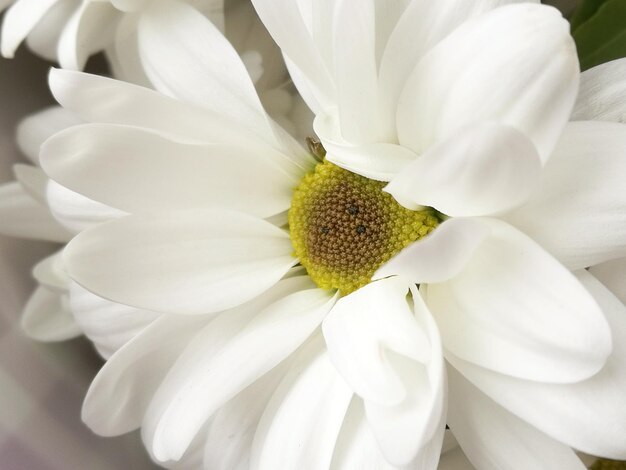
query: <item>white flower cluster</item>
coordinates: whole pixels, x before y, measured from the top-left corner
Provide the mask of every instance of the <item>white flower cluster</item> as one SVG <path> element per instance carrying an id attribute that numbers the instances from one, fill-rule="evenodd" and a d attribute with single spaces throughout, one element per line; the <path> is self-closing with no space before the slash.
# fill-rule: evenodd
<path id="1" fill-rule="evenodd" d="M 0 232 L 61 243 L 60 251 L 33 267 L 38 285 L 23 313 L 23 327 L 33 338 L 54 342 L 85 334 L 105 360 L 85 399 L 82 418 L 94 432 L 108 437 L 139 429 L 152 460 L 166 468 L 220 470 L 453 470 L 583 470 L 583 454 L 626 461 L 626 59 L 614 60 L 582 73 L 568 23 L 557 9 L 527 0 L 0 0 L 6 10 L 2 27 L 1 54 L 10 58 L 24 39 L 34 51 L 61 64 L 50 71 L 49 86 L 59 105 L 23 120 L 16 139 L 32 164 L 15 166 L 16 181 L 0 186 Z M 106 56 L 113 78 L 81 72 L 91 54 Z"/>

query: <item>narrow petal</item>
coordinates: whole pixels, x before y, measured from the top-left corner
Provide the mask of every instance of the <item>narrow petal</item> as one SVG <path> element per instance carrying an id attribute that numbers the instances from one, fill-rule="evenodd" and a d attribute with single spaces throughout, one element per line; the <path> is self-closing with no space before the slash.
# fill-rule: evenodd
<path id="1" fill-rule="evenodd" d="M 136 336 L 161 315 L 156 313 L 127 306 L 109 301 L 89 292 L 74 282 L 72 282 L 70 288 L 70 306 L 76 322 L 84 333 L 94 344 L 99 353 L 106 359 L 110 358 L 114 353 Z"/>
<path id="2" fill-rule="evenodd" d="M 541 162 L 533 143 L 520 132 L 509 126 L 489 122 L 470 126 L 460 131 L 450 138 L 431 148 L 405 168 L 386 186 L 385 190 L 391 194 L 402 204 L 411 209 L 421 206 L 429 206 L 449 216 L 458 217 L 492 215 L 504 212 L 520 205 L 528 199 L 539 182 L 541 171 Z"/>
<path id="3" fill-rule="evenodd" d="M 278 387 L 267 407 L 257 429 L 253 444 L 250 468 L 256 470 L 294 469 L 303 468 L 328 468 L 331 461 L 336 441 L 347 409 L 352 397 L 352 392 L 333 366 L 325 349 L 321 334 L 301 349 L 300 355 L 294 359 L 295 363 Z"/>
<path id="4" fill-rule="evenodd" d="M 239 331 L 221 348 L 207 355 L 195 352 L 192 364 L 193 372 L 188 372 L 165 410 L 155 431 L 154 440 L 155 455 L 161 460 L 178 460 L 204 422 L 224 403 L 278 364 L 298 348 L 319 325 L 334 303 L 334 298 L 324 291 L 310 288 L 289 295 L 270 305 L 255 316 L 251 322 Z M 182 357 L 176 370 L 189 369 L 190 364 Z M 297 278 L 289 281 L 303 283 Z M 197 404 L 190 408 L 189 403 Z M 206 345 L 198 347 L 206 349 Z"/>
<path id="5" fill-rule="evenodd" d="M 58 0 L 18 0 L 7 11 L 4 15 L 1 31 L 1 53 L 6 58 L 13 58 L 15 52 L 21 43 L 46 13 Z"/>
<path id="6" fill-rule="evenodd" d="M 430 342 L 415 320 L 406 299 L 408 284 L 397 276 L 371 283 L 351 294 L 340 299 L 323 323 L 323 330 L 331 359 L 342 376 L 355 392 L 363 398 L 382 405 L 390 406 L 400 403 L 405 399 L 407 390 L 386 354 L 390 351 L 423 363 L 430 359 Z"/>
<path id="7" fill-rule="evenodd" d="M 619 258 L 621 259 L 612 260 L 592 267 L 589 272 L 600 281 L 618 298 L 626 305 L 626 277 L 626 258 Z"/>
<path id="8" fill-rule="evenodd" d="M 79 118 L 69 111 L 59 106 L 53 106 L 36 113 L 30 115 L 22 120 L 17 127 L 16 137 L 17 143 L 20 149 L 33 163 L 38 164 L 40 147 L 42 143 L 54 134 L 64 129 L 81 123 L 82 122 Z"/>
<path id="9" fill-rule="evenodd" d="M 587 469 L 571 448 L 551 438 L 506 410 L 494 402 L 455 371 L 450 371 L 450 404 L 448 422 L 465 453 L 476 468 L 487 470 L 525 470 L 532 469 L 543 470 L 560 469 L 583 470 Z"/>
<path id="10" fill-rule="evenodd" d="M 65 261 L 70 276 L 87 289 L 113 301 L 152 311 L 185 314 L 202 314 L 216 312 L 239 305 L 259 295 L 277 282 L 296 261 L 291 255 L 292 247 L 287 234 L 267 222 L 240 213 L 214 210 L 196 210 L 174 213 L 158 217 L 133 215 L 102 224 L 79 234 L 66 248 Z"/>
<path id="11" fill-rule="evenodd" d="M 457 356 L 486 368 L 519 378 L 556 383 L 577 382 L 592 376 L 602 368 L 611 352 L 611 337 L 607 322 L 594 299 L 573 275 L 525 235 L 503 222 L 492 219 L 480 219 L 490 225 L 492 235 L 479 246 L 474 255 L 461 273 L 447 282 L 427 285 L 427 302 L 441 330 L 444 347 Z"/>
<path id="12" fill-rule="evenodd" d="M 138 35 L 141 59 L 151 80 L 160 91 L 186 101 L 199 104 L 221 115 L 243 123 L 248 127 L 266 138 L 271 138 L 273 134 L 267 117 L 254 88 L 253 84 L 238 54 L 222 34 L 207 18 L 191 6 L 181 2 L 155 2 L 142 14 L 138 27 Z"/>
<path id="13" fill-rule="evenodd" d="M 401 95 L 397 112 L 399 142 L 419 154 L 435 143 L 455 135 L 458 130 L 478 120 L 497 121 L 515 128 L 527 135 L 534 144 L 544 162 L 548 159 L 569 117 L 577 94 L 579 69 L 575 46 L 569 32 L 569 24 L 556 9 L 542 5 L 524 3 L 497 8 L 463 24 L 442 41 L 423 58 L 412 72 Z"/>
<path id="14" fill-rule="evenodd" d="M 86 395 L 82 410 L 82 420 L 95 432 L 104 436 L 119 435 L 133 430 L 139 427 L 157 388 L 180 353 L 197 332 L 206 319 L 200 317 L 162 316 L 118 351 L 107 361 L 93 381 Z"/>
<path id="15" fill-rule="evenodd" d="M 506 216 L 507 220 L 536 240 L 562 263 L 573 270 L 588 267 L 615 258 L 626 256 L 626 192 L 623 188 L 626 175 L 626 124 L 586 121 L 569 123 L 554 153 L 544 170 L 540 186 L 529 202 Z"/>
<path id="16" fill-rule="evenodd" d="M 481 223 L 480 219 L 466 218 L 453 218 L 445 221 L 426 237 L 410 245 L 382 266 L 373 276 L 374 280 L 397 275 L 405 278 L 416 284 L 427 283 L 440 283 L 453 278 L 462 271 L 482 242 L 490 235 L 491 231 L 488 225 Z"/>
<path id="17" fill-rule="evenodd" d="M 626 57 L 596 66 L 581 73 L 580 89 L 571 120 L 599 120 L 626 123 Z"/>
<path id="18" fill-rule="evenodd" d="M 81 332 L 80 328 L 75 322 L 69 308 L 67 301 L 67 295 L 40 285 L 31 296 L 28 301 L 24 309 L 21 321 L 21 325 L 26 334 L 30 337 L 39 341 L 64 341 L 79 336 Z"/>
<path id="19" fill-rule="evenodd" d="M 67 294 L 70 283 L 71 282 L 65 271 L 62 259 L 62 251 L 61 251 L 47 257 L 36 264 L 33 269 L 33 276 L 39 284 L 57 292 Z"/>
<path id="20" fill-rule="evenodd" d="M 520 380 L 478 367 L 453 356 L 448 356 L 451 363 L 470 381 L 503 407 L 543 432 L 573 448 L 592 455 L 599 455 L 619 460 L 626 460 L 626 447 L 623 441 L 615 437 L 626 435 L 626 409 L 623 405 L 626 386 L 626 344 L 623 340 L 626 334 L 626 307 L 589 273 L 580 270 L 578 277 L 599 303 L 611 327 L 614 349 L 604 368 L 596 375 L 579 383 L 562 385 Z"/>
<path id="21" fill-rule="evenodd" d="M 82 70 L 89 56 L 109 45 L 113 40 L 116 23 L 121 16 L 120 12 L 107 2 L 88 1 L 82 3 L 68 22 L 63 31 L 58 46 L 58 56 L 60 65 L 64 68 L 74 70 Z"/>
<path id="22" fill-rule="evenodd" d="M 293 188 L 298 182 L 277 164 L 276 159 L 281 159 L 280 154 L 273 158 L 262 152 L 241 146 L 218 144 L 204 145 L 179 142 L 160 133 L 134 127 L 105 124 L 90 124 L 70 128 L 56 135 L 44 144 L 41 155 L 42 164 L 48 175 L 59 183 L 90 198 L 130 213 L 141 213 L 174 210 L 200 206 L 237 210 L 264 218 L 289 209 Z"/>
<path id="23" fill-rule="evenodd" d="M 35 200 L 17 181 L 0 185 L 0 219 L 2 223 L 0 227 L 0 233 L 11 236 L 57 242 L 67 242 L 71 237 L 71 233 L 63 228 L 53 217 L 49 210 L 43 205 Z"/>

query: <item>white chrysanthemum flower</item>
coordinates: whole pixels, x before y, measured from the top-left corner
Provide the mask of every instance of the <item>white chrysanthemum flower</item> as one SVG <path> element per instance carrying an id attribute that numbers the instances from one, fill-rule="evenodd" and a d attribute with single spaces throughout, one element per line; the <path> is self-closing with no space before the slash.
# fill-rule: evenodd
<path id="1" fill-rule="evenodd" d="M 12 58 L 19 45 L 25 40 L 33 51 L 51 60 L 59 61 L 62 67 L 72 69 L 82 69 L 90 55 L 103 50 L 108 50 L 115 68 L 124 73 L 123 78 L 134 81 L 143 77 L 142 71 L 137 70 L 138 58 L 136 51 L 135 36 L 136 22 L 142 11 L 153 2 L 169 0 L 0 0 L 0 11 L 8 7 L 3 20 L 0 45 L 2 55 L 7 58 Z M 224 16 L 224 0 L 183 0 L 200 10 L 217 25 L 223 28 Z"/>
<path id="2" fill-rule="evenodd" d="M 165 96 L 144 88 L 79 73 L 54 70 L 50 85 L 61 104 L 92 124 L 65 130 L 45 143 L 41 160 L 47 173 L 60 184 L 129 215 L 80 233 L 69 245 L 64 257 L 73 279 L 107 299 L 163 315 L 113 355 L 95 380 L 85 403 L 84 420 L 99 433 L 116 435 L 142 426 L 145 444 L 157 460 L 215 468 L 435 468 L 445 424 L 445 382 L 438 328 L 446 357 L 452 363 L 449 423 L 469 457 L 482 468 L 584 468 L 570 447 L 605 456 L 624 457 L 625 448 L 614 437 L 626 432 L 621 393 L 626 375 L 626 353 L 611 337 L 625 328 L 624 306 L 586 272 L 569 272 L 626 255 L 626 200 L 620 190 L 625 169 L 620 154 L 626 142 L 623 124 L 604 122 L 568 122 L 578 92 L 578 64 L 566 23 L 555 10 L 537 5 L 504 5 L 507 1 L 400 2 L 393 5 L 365 1 L 357 11 L 349 0 L 325 3 L 258 0 L 256 7 L 291 63 L 292 75 L 317 114 L 316 127 L 328 152 L 327 161 L 317 164 L 267 117 L 238 57 L 210 23 L 180 3 L 152 9 L 139 22 L 139 47 L 150 78 Z M 574 115 L 600 107 L 608 88 L 595 79 L 585 82 Z M 167 21 L 174 13 L 186 18 L 178 24 Z M 283 229 L 289 208 L 289 231 Z"/>
<path id="3" fill-rule="evenodd" d="M 16 181 L 0 186 L 0 233 L 15 236 L 61 243 L 69 241 L 73 235 L 87 228 L 126 213 L 96 202 L 51 182 L 39 167 L 39 148 L 45 140 L 60 130 L 84 123 L 80 118 L 63 108 L 53 107 L 27 117 L 18 126 L 17 143 L 32 165 L 21 164 L 15 165 Z M 159 315 L 151 312 L 142 312 L 126 306 L 106 301 L 75 286 L 76 292 L 69 301 L 70 281 L 66 274 L 59 251 L 35 266 L 33 274 L 39 285 L 24 309 L 22 324 L 28 335 L 41 341 L 61 341 L 85 333 L 94 343 L 99 352 L 107 358 Z M 311 123 L 310 113 L 303 112 L 304 104 L 291 85 L 279 50 L 258 19 L 251 5 L 246 2 L 231 2 L 226 15 L 226 35 L 240 53 L 262 101 L 269 114 L 298 136 L 310 135 Z M 55 196 L 46 198 L 46 192 Z M 70 302 L 75 313 L 71 313 Z"/>

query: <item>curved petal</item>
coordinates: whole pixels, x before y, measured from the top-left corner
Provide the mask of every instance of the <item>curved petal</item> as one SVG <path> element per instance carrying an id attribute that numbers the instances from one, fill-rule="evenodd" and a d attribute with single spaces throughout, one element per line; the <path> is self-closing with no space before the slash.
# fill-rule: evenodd
<path id="1" fill-rule="evenodd" d="M 300 346 L 319 325 L 334 303 L 334 298 L 324 291 L 310 288 L 292 293 L 266 307 L 218 349 L 206 353 L 207 343 L 199 344 L 200 339 L 188 348 L 190 354 L 186 352 L 172 372 L 172 377 L 180 377 L 177 389 L 163 412 L 154 433 L 154 452 L 159 460 L 178 460 L 203 424 L 217 409 L 231 398 L 281 362 Z M 309 279 L 285 279 L 284 283 L 301 285 Z M 187 371 L 183 378 L 179 372 Z M 206 333 L 211 334 L 210 327 Z M 196 405 L 189 407 L 190 402 Z"/>
<path id="2" fill-rule="evenodd" d="M 479 219 L 467 218 L 453 218 L 445 221 L 426 237 L 413 243 L 403 250 L 377 270 L 373 277 L 374 280 L 397 275 L 405 278 L 416 284 L 427 283 L 440 283 L 453 278 L 462 271 L 480 245 L 491 233 L 489 226 L 483 223 Z"/>
<path id="3" fill-rule="evenodd" d="M 539 182 L 542 167 L 540 159 L 533 144 L 524 134 L 509 126 L 488 122 L 467 127 L 448 139 L 432 147 L 396 175 L 384 189 L 391 194 L 402 204 L 411 209 L 421 206 L 429 206 L 449 216 L 458 217 L 492 215 L 504 212 L 520 205 L 528 199 Z"/>
<path id="4" fill-rule="evenodd" d="M 491 235 L 480 245 L 463 271 L 453 279 L 443 283 L 428 285 L 426 300 L 440 328 L 445 348 L 460 358 L 510 376 L 551 383 L 579 382 L 595 374 L 603 367 L 611 352 L 611 337 L 607 322 L 596 302 L 576 278 L 530 239 L 506 223 L 493 219 L 480 219 L 491 228 Z"/>
<path id="5" fill-rule="evenodd" d="M 152 311 L 185 314 L 202 314 L 216 312 L 239 305 L 259 295 L 277 282 L 297 261 L 291 256 L 292 248 L 288 235 L 278 228 L 262 220 L 240 213 L 215 210 L 195 210 L 163 215 L 158 217 L 133 215 L 108 222 L 81 233 L 68 244 L 65 253 L 65 262 L 70 276 L 90 291 L 113 301 Z"/>
<path id="6" fill-rule="evenodd" d="M 586 467 L 571 448 L 549 437 L 495 403 L 455 371 L 450 371 L 450 402 L 448 422 L 465 453 L 476 468 L 487 470 L 526 470 L 531 469 L 544 470 L 558 469 L 585 470 Z"/>
<path id="7" fill-rule="evenodd" d="M 329 358 L 320 334 L 305 345 L 296 358 L 293 365 L 274 393 L 262 417 L 254 437 L 250 469 L 263 470 L 309 468 L 327 468 L 332 458 L 335 443 L 353 393 L 334 368 Z"/>
<path id="8" fill-rule="evenodd" d="M 24 309 L 21 321 L 21 325 L 26 334 L 30 337 L 39 341 L 64 341 L 78 336 L 82 333 L 79 327 L 75 322 L 67 304 L 67 293 L 64 294 L 44 286 L 39 286 L 31 296 L 28 301 Z"/>
<path id="9" fill-rule="evenodd" d="M 94 344 L 99 353 L 106 359 L 110 357 L 118 350 L 136 336 L 161 315 L 156 313 L 127 306 L 109 301 L 89 292 L 74 282 L 70 286 L 70 306 L 76 322 L 84 333 Z"/>
<path id="10" fill-rule="evenodd" d="M 58 0 L 18 0 L 5 12 L 1 30 L 1 53 L 6 58 L 13 58 L 15 51 L 30 32 L 44 16 L 46 13 Z"/>
<path id="11" fill-rule="evenodd" d="M 615 437 L 626 435 L 626 409 L 623 405 L 626 386 L 626 344 L 623 340 L 626 335 L 626 307 L 586 271 L 580 271 L 578 275 L 580 280 L 600 304 L 611 327 L 614 346 L 613 351 L 604 368 L 596 375 L 580 383 L 561 385 L 521 380 L 481 368 L 450 355 L 448 359 L 460 372 L 484 393 L 505 408 L 538 429 L 569 446 L 592 455 L 599 455 L 620 460 L 626 460 L 626 447 L 623 441 Z"/>
<path id="12" fill-rule="evenodd" d="M 208 145 L 192 144 L 176 141 L 161 133 L 139 128 L 106 124 L 90 124 L 71 128 L 56 134 L 42 146 L 41 162 L 48 175 L 59 183 L 90 198 L 130 213 L 150 213 L 203 206 L 242 211 L 263 218 L 279 213 L 289 208 L 293 188 L 298 182 L 281 168 L 272 157 L 261 151 L 234 145 L 214 144 Z"/>
<path id="13" fill-rule="evenodd" d="M 508 221 L 532 237 L 560 261 L 571 269 L 580 269 L 614 258 L 626 256 L 626 192 L 623 188 L 626 175 L 626 124 L 586 121 L 569 123 L 554 153 L 544 170 L 541 185 L 527 204 L 504 216 Z"/>
<path id="14" fill-rule="evenodd" d="M 621 258 L 619 259 L 613 260 L 591 267 L 589 272 L 600 281 L 618 298 L 626 305 L 626 258 Z"/>
<path id="15" fill-rule="evenodd" d="M 0 233 L 5 235 L 56 242 L 66 242 L 72 237 L 71 233 L 62 227 L 53 217 L 48 208 L 38 202 L 28 193 L 24 190 L 20 183 L 13 182 L 0 185 L 0 219 L 2 223 L 0 227 Z"/>
<path id="16" fill-rule="evenodd" d="M 235 50 L 215 26 L 201 13 L 183 2 L 154 2 L 142 13 L 138 26 L 140 56 L 149 77 L 158 90 L 183 100 L 198 104 L 244 125 L 271 141 L 273 137 L 271 126 L 244 65 Z"/>
<path id="17" fill-rule="evenodd" d="M 626 57 L 602 64 L 585 71 L 581 74 L 579 94 L 572 115 L 572 120 L 599 120 L 626 123 L 626 66 Z"/>
<path id="18" fill-rule="evenodd" d="M 44 141 L 56 133 L 71 126 L 83 123 L 79 118 L 69 111 L 59 106 L 53 106 L 28 116 L 21 121 L 18 125 L 16 133 L 16 140 L 20 149 L 33 163 L 38 164 L 40 148 Z"/>
<path id="19" fill-rule="evenodd" d="M 47 182 L 49 181 L 47 176 L 40 168 L 30 165 L 20 164 L 16 164 L 12 167 L 17 180 L 25 191 L 35 200 L 44 206 L 47 204 L 46 195 Z"/>
<path id="20" fill-rule="evenodd" d="M 341 375 L 356 393 L 366 400 L 386 406 L 398 405 L 405 399 L 407 390 L 394 368 L 387 354 L 388 350 L 423 363 L 428 362 L 431 354 L 429 340 L 416 322 L 406 298 L 409 284 L 397 276 L 371 283 L 339 300 L 323 323 L 323 331 L 331 359 Z"/>
<path id="21" fill-rule="evenodd" d="M 62 252 L 57 252 L 45 258 L 36 264 L 33 269 L 33 276 L 39 284 L 46 287 L 51 290 L 61 293 L 67 294 L 70 283 L 71 282 L 65 271 L 62 260 Z"/>
<path id="22" fill-rule="evenodd" d="M 168 371 L 190 340 L 207 320 L 203 317 L 173 316 L 165 315 L 153 323 L 111 356 L 94 379 L 86 395 L 82 410 L 82 420 L 95 432 L 104 436 L 118 435 L 134 430 L 140 426 L 156 390 Z"/>
<path id="23" fill-rule="evenodd" d="M 575 46 L 569 32 L 569 24 L 556 9 L 542 5 L 524 3 L 497 8 L 463 24 L 431 50 L 417 65 L 409 78 L 401 95 L 397 112 L 398 135 L 400 143 L 420 154 L 433 144 L 454 136 L 457 131 L 471 123 L 484 120 L 495 121 L 514 127 L 526 135 L 534 143 L 543 162 L 548 159 L 569 117 L 577 94 L 579 69 Z"/>

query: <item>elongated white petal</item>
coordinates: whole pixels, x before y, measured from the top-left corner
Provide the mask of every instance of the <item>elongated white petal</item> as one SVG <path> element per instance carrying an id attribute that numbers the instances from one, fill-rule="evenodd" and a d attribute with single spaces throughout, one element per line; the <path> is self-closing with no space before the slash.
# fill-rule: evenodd
<path id="1" fill-rule="evenodd" d="M 416 322 L 406 299 L 408 284 L 397 276 L 371 283 L 339 300 L 323 324 L 323 330 L 331 358 L 341 375 L 357 394 L 367 400 L 389 406 L 399 404 L 405 399 L 407 391 L 386 355 L 387 349 L 393 352 L 423 363 L 430 359 L 430 344 L 427 338 Z"/>
<path id="2" fill-rule="evenodd" d="M 46 197 L 47 184 L 49 180 L 46 174 L 39 168 L 31 165 L 17 164 L 12 167 L 17 180 L 25 191 L 37 202 L 45 206 L 47 202 Z"/>
<path id="3" fill-rule="evenodd" d="M 256 470 L 268 470 L 294 468 L 328 468 L 333 455 L 336 439 L 352 396 L 352 392 L 334 368 L 325 349 L 321 334 L 308 343 L 294 360 L 294 365 L 279 385 L 261 419 L 253 443 L 250 468 Z"/>
<path id="4" fill-rule="evenodd" d="M 626 258 L 619 258 L 592 267 L 589 271 L 600 281 L 619 299 L 626 304 Z"/>
<path id="5" fill-rule="evenodd" d="M 541 171 L 541 162 L 533 143 L 521 133 L 512 127 L 495 123 L 483 123 L 467 127 L 448 139 L 431 148 L 396 175 L 384 189 L 411 210 L 421 206 L 430 206 L 447 215 L 457 217 L 494 215 L 518 206 L 527 200 L 539 182 Z"/>
<path id="6" fill-rule="evenodd" d="M 159 90 L 183 100 L 199 104 L 221 115 L 242 123 L 265 138 L 272 138 L 273 134 L 267 117 L 241 59 L 235 50 L 214 25 L 203 15 L 192 7 L 182 2 L 155 2 L 142 13 L 138 28 L 140 55 L 148 75 Z"/>
<path id="7" fill-rule="evenodd" d="M 79 336 L 81 332 L 80 328 L 75 322 L 69 309 L 67 298 L 67 293 L 62 293 L 44 286 L 39 286 L 31 296 L 26 305 L 23 312 L 21 322 L 21 326 L 28 336 L 39 341 L 64 341 Z"/>
<path id="8" fill-rule="evenodd" d="M 298 183 L 270 157 L 261 152 L 240 146 L 218 144 L 204 145 L 179 142 L 159 133 L 134 127 L 105 124 L 90 124 L 65 130 L 47 141 L 42 148 L 42 164 L 49 176 L 61 184 L 88 197 L 130 213 L 145 213 L 190 208 L 195 206 L 237 210 L 261 217 L 267 217 L 281 212 L 289 208 L 293 187 Z"/>
<path id="9" fill-rule="evenodd" d="M 504 468 L 512 470 L 525 470 L 529 469 L 548 470 L 557 468 L 577 470 L 582 470 L 586 468 L 571 448 L 551 438 L 506 410 L 494 402 L 455 371 L 450 371 L 450 405 L 448 422 L 465 453 L 476 468 L 487 470 L 499 470 Z"/>
<path id="10" fill-rule="evenodd" d="M 524 3 L 497 8 L 463 24 L 435 47 L 418 64 L 409 78 L 401 95 L 397 112 L 399 142 L 419 154 L 434 143 L 453 136 L 460 129 L 478 120 L 496 121 L 517 128 L 534 143 L 543 162 L 547 160 L 570 115 L 577 94 L 579 69 L 574 43 L 569 33 L 569 25 L 557 10 L 547 6 Z"/>
<path id="11" fill-rule="evenodd" d="M 412 462 L 430 468 L 427 463 L 437 461 L 440 454 L 446 415 L 446 383 L 441 344 L 436 324 L 417 290 L 412 288 L 412 296 L 415 312 L 414 322 L 423 329 L 430 347 L 430 359 L 425 363 L 420 363 L 403 356 L 390 355 L 389 359 L 407 391 L 405 399 L 400 403 L 392 407 L 365 400 L 366 417 L 383 453 L 388 461 L 399 466 L 408 465 Z"/>
<path id="12" fill-rule="evenodd" d="M 59 106 L 53 106 L 28 116 L 21 121 L 17 127 L 16 136 L 17 143 L 20 149 L 33 163 L 38 164 L 40 147 L 42 143 L 54 134 L 68 127 L 79 124 L 82 122 L 79 118 L 69 111 Z"/>
<path id="13" fill-rule="evenodd" d="M 37 263 L 33 269 L 33 276 L 39 284 L 53 290 L 63 294 L 67 294 L 71 281 L 65 271 L 62 259 L 62 252 L 56 252 Z"/>
<path id="14" fill-rule="evenodd" d="M 204 422 L 225 402 L 277 365 L 299 347 L 319 325 L 335 301 L 327 292 L 318 289 L 307 289 L 289 295 L 268 306 L 218 350 L 213 354 L 198 356 L 196 351 L 195 362 L 201 356 L 203 368 L 187 374 L 170 403 L 164 411 L 154 435 L 154 453 L 161 460 L 178 460 Z M 181 370 L 185 363 L 182 358 L 176 369 Z M 189 403 L 197 404 L 190 408 Z"/>
<path id="15" fill-rule="evenodd" d="M 1 52 L 4 57 L 8 58 L 12 58 L 17 48 L 39 21 L 46 13 L 58 0 L 18 0 L 5 13 L 2 25 L 1 44 Z"/>
<path id="16" fill-rule="evenodd" d="M 276 227 L 262 220 L 240 213 L 215 210 L 193 210 L 158 216 L 128 216 L 95 227 L 78 235 L 66 248 L 65 261 L 71 277 L 88 289 L 107 299 L 148 310 L 184 314 L 200 314 L 216 312 L 239 305 L 262 293 L 277 282 L 296 261 L 291 255 L 292 249 L 288 235 Z"/>
<path id="17" fill-rule="evenodd" d="M 626 381 L 626 344 L 623 340 L 626 334 L 626 307 L 586 271 L 580 271 L 577 276 L 599 303 L 611 327 L 614 346 L 612 353 L 603 369 L 591 378 L 575 384 L 562 385 L 520 380 L 481 368 L 451 356 L 447 359 L 470 381 L 506 409 L 557 440 L 586 453 L 622 460 L 626 460 L 626 448 L 624 442 L 614 437 L 626 435 L 626 409 L 623 404 Z"/>
<path id="18" fill-rule="evenodd" d="M 94 432 L 106 436 L 122 434 L 138 428 L 141 424 L 155 391 L 182 350 L 206 320 L 200 317 L 163 316 L 121 348 L 107 361 L 93 381 L 86 395 L 82 410 L 82 419 Z"/>
<path id="19" fill-rule="evenodd" d="M 124 216 L 129 214 L 125 212 L 88 198 L 59 184 L 50 179 L 47 184 L 46 197 L 49 208 L 56 220 L 69 231 L 75 234 L 104 222 Z"/>
<path id="20" fill-rule="evenodd" d="M 82 70 L 88 58 L 92 54 L 106 47 L 112 42 L 116 24 L 122 15 L 109 2 L 87 1 L 80 5 L 63 30 L 58 46 L 58 56 L 60 65 L 64 68 L 75 70 Z"/>
<path id="21" fill-rule="evenodd" d="M 444 347 L 461 358 L 501 373 L 531 380 L 556 383 L 577 382 L 592 376 L 603 367 L 612 350 L 610 329 L 599 307 L 593 298 L 574 276 L 529 238 L 506 223 L 492 219 L 480 219 L 490 225 L 491 234 L 479 247 L 463 271 L 453 279 L 442 283 L 428 285 L 427 302 L 441 329 Z"/>
<path id="22" fill-rule="evenodd" d="M 554 153 L 544 170 L 540 186 L 528 203 L 506 216 L 507 220 L 532 237 L 570 269 L 579 269 L 626 255 L 626 192 L 623 188 L 626 175 L 626 124 L 586 121 L 569 123 Z"/>
<path id="23" fill-rule="evenodd" d="M 445 221 L 426 237 L 410 245 L 378 269 L 372 279 L 379 279 L 397 275 L 405 278 L 416 284 L 427 283 L 439 283 L 453 278 L 462 271 L 480 245 L 491 233 L 489 226 L 474 218 L 453 218 Z"/>
<path id="24" fill-rule="evenodd" d="M 45 206 L 38 202 L 17 182 L 0 185 L 0 221 L 0 233 L 11 236 L 57 242 L 67 242 L 71 237 L 71 233 L 65 229 L 55 220 L 50 212 Z"/>
<path id="25" fill-rule="evenodd" d="M 444 2 L 410 1 L 402 15 L 394 24 L 394 28 L 389 37 L 380 60 L 379 75 L 379 91 L 382 121 L 381 125 L 388 126 L 387 133 L 395 139 L 395 130 L 396 110 L 399 96 L 407 79 L 421 57 L 464 22 L 476 16 L 503 5 L 520 2 L 518 0 L 448 0 Z M 383 16 L 392 5 L 383 1 Z"/>
<path id="26" fill-rule="evenodd" d="M 110 357 L 118 350 L 142 331 L 160 316 L 156 313 L 127 306 L 106 300 L 86 290 L 73 281 L 70 286 L 70 306 L 75 319 L 83 332 L 94 344 L 99 353 L 106 359 Z"/>
<path id="27" fill-rule="evenodd" d="M 585 71 L 581 75 L 580 88 L 577 100 L 572 115 L 572 120 L 599 120 L 626 123 L 626 66 L 626 57 L 602 64 Z"/>

